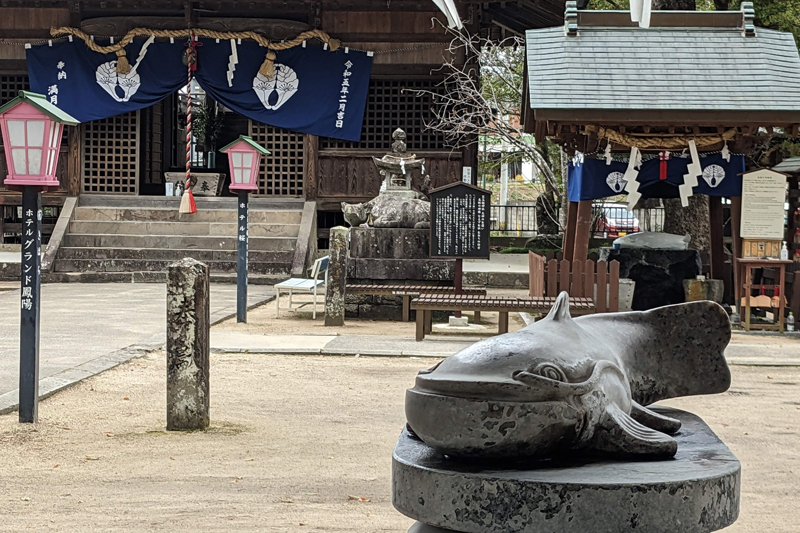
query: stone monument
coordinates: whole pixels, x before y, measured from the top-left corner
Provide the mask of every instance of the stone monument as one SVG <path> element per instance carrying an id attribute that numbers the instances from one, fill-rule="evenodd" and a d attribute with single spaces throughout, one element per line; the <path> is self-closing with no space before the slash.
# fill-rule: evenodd
<path id="1" fill-rule="evenodd" d="M 561 295 L 548 317 L 519 331 L 481 341 L 421 373 L 406 396 L 407 425 L 393 454 L 393 503 L 399 511 L 419 521 L 410 531 L 418 533 L 553 532 L 618 533 L 628 531 L 705 533 L 721 529 L 735 522 L 739 508 L 740 464 L 699 417 L 677 410 L 647 406 L 665 398 L 725 392 L 730 384 L 730 374 L 723 353 L 730 339 L 730 324 L 724 309 L 712 302 L 697 302 L 665 307 L 649 311 L 570 317 L 566 292 Z"/>
<path id="2" fill-rule="evenodd" d="M 430 186 L 429 176 L 424 178 L 421 192 L 412 188 L 412 173 L 425 174 L 425 160 L 407 152 L 405 131 L 398 129 L 393 134 L 392 151 L 380 158 L 373 157 L 377 170 L 384 180 L 377 198 L 361 204 L 342 204 L 344 218 L 350 226 L 350 247 L 348 265 L 348 283 L 357 284 L 451 284 L 455 274 L 455 262 L 451 260 L 431 259 L 429 254 L 430 244 L 430 202 L 424 199 Z M 347 295 L 346 300 L 346 317 L 351 318 L 363 318 L 400 320 L 402 313 L 402 297 Z"/>

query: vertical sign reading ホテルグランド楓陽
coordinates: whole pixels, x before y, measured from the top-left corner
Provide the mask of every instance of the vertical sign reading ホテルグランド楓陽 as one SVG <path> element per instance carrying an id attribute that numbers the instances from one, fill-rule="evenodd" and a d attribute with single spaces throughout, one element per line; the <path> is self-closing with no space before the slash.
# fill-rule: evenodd
<path id="1" fill-rule="evenodd" d="M 489 258 L 489 246 L 491 193 L 484 189 L 464 183 L 454 183 L 434 190 L 430 193 L 431 205 L 431 231 L 430 256 L 444 258 Z"/>

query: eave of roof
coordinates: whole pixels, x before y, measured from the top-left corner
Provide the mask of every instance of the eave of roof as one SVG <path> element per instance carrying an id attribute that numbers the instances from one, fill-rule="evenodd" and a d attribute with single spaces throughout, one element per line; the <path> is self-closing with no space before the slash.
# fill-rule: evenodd
<path id="1" fill-rule="evenodd" d="M 800 57 L 792 34 L 757 28 L 755 37 L 744 36 L 741 29 L 729 27 L 659 27 L 649 29 L 593 26 L 579 29 L 577 36 L 567 36 L 563 27 L 527 31 L 528 95 L 536 120 L 586 121 L 622 119 L 633 111 L 637 116 L 626 121 L 659 120 L 672 123 L 682 115 L 694 124 L 700 119 L 719 123 L 726 113 L 737 113 L 730 121 L 785 123 L 800 122 Z"/>

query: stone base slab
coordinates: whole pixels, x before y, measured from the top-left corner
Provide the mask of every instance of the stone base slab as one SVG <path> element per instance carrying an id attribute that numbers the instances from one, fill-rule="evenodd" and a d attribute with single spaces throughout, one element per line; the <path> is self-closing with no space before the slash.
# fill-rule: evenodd
<path id="1" fill-rule="evenodd" d="M 403 514 L 419 521 L 408 533 L 587 533 L 620 533 L 630 531 L 644 531 L 648 533 L 705 533 L 719 530 L 734 523 L 739 513 L 741 468 L 737 459 L 700 418 L 688 412 L 665 408 L 656 408 L 661 413 L 681 420 L 683 427 L 676 436 L 679 446 L 675 459 L 656 461 L 596 459 L 545 461 L 534 465 L 517 465 L 517 469 L 501 463 L 483 469 L 474 462 L 456 461 L 440 454 L 404 430 L 393 453 L 393 505 Z"/>

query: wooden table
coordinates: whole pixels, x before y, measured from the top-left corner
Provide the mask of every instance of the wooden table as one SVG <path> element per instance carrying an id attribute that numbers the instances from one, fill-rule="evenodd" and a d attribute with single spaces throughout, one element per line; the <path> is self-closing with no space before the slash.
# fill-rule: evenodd
<path id="1" fill-rule="evenodd" d="M 784 329 L 784 314 L 786 306 L 785 289 L 786 266 L 793 263 L 789 260 L 748 258 L 736 259 L 736 265 L 742 285 L 743 294 L 737 305 L 741 305 L 741 300 L 744 300 L 744 310 L 740 309 L 740 323 L 748 332 L 752 329 L 762 329 L 766 330 L 775 329 L 782 333 Z M 773 268 L 779 270 L 778 284 L 771 284 L 766 286 L 779 289 L 779 305 L 777 310 L 778 318 L 777 324 L 752 324 L 750 319 L 752 283 L 752 270 L 761 268 Z M 759 284 L 759 288 L 765 285 Z"/>
<path id="2" fill-rule="evenodd" d="M 549 312 L 552 308 L 556 301 L 557 297 L 538 297 L 528 298 L 473 296 L 468 295 L 423 295 L 411 301 L 411 308 L 417 310 L 416 323 L 416 340 L 421 341 L 432 329 L 432 311 L 470 311 L 479 312 L 484 311 L 497 312 L 499 316 L 498 334 L 508 333 L 508 312 L 518 312 L 522 311 L 534 314 L 543 314 Z M 573 315 L 590 314 L 595 312 L 595 304 L 592 298 L 570 298 L 570 310 Z"/>
<path id="3" fill-rule="evenodd" d="M 402 311 L 402 321 L 406 322 L 410 321 L 410 305 L 411 299 L 424 294 L 454 294 L 455 287 L 451 286 L 387 284 L 388 285 L 372 284 L 348 284 L 346 287 L 346 294 L 382 296 L 400 296 L 403 298 Z M 461 291 L 466 295 L 486 295 L 486 289 L 482 288 L 465 288 Z M 480 322 L 480 314 L 476 313 L 475 322 Z"/>

